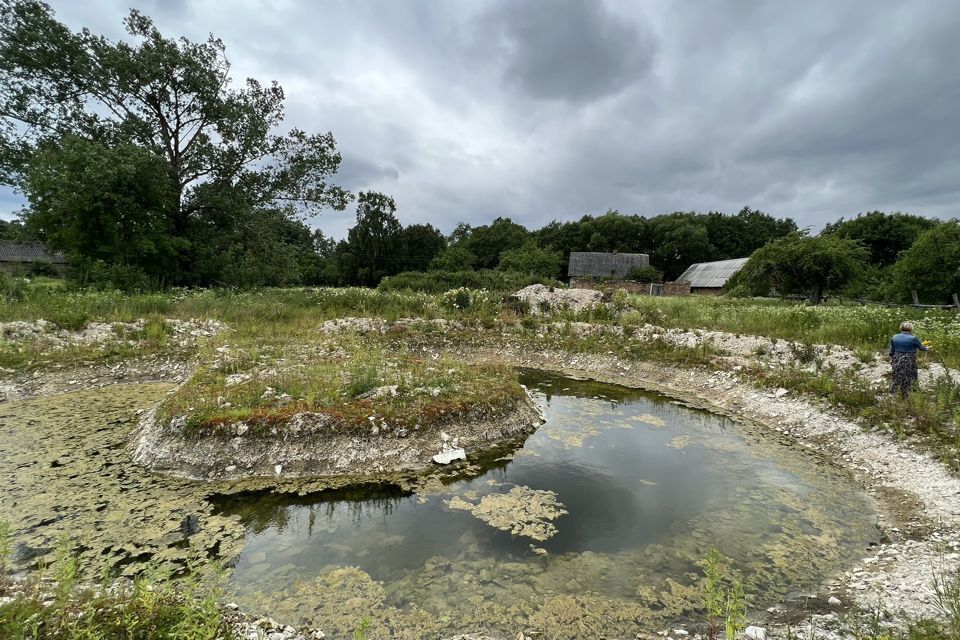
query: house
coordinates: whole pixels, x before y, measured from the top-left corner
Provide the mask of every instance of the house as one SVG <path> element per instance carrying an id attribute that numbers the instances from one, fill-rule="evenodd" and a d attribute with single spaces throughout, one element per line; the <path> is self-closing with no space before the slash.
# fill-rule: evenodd
<path id="1" fill-rule="evenodd" d="M 693 264 L 677 278 L 675 282 L 685 282 L 690 284 L 690 293 L 699 294 L 718 295 L 722 293 L 727 281 L 741 269 L 746 263 L 749 258 L 739 258 L 726 260 Z"/>
<path id="2" fill-rule="evenodd" d="M 28 275 L 34 273 L 39 269 L 46 269 L 50 264 L 57 273 L 62 274 L 66 271 L 67 259 L 62 253 L 52 253 L 41 243 L 24 243 L 0 242 L 0 272 Z"/>
<path id="3" fill-rule="evenodd" d="M 632 268 L 649 266 L 649 258 L 648 254 L 627 253 L 577 252 L 571 252 L 569 257 L 568 276 L 570 280 L 571 286 L 576 286 L 576 280 L 593 280 L 601 278 L 623 279 Z"/>

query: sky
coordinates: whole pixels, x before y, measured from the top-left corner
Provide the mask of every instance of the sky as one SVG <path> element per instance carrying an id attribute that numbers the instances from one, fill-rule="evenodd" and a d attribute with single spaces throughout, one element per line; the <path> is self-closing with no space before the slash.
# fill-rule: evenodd
<path id="1" fill-rule="evenodd" d="M 871 210 L 904 211 L 942 219 L 960 216 L 960 3 L 953 0 L 863 0 L 786 2 L 754 0 L 627 1 L 571 0 L 48 0 L 63 23 L 122 38 L 122 19 L 132 5 L 154 18 L 164 35 L 203 39 L 211 32 L 224 40 L 236 82 L 248 77 L 279 81 L 286 91 L 286 126 L 334 133 L 343 161 L 335 182 L 355 192 L 373 189 L 395 197 L 402 224 L 431 223 L 447 233 L 460 221 L 479 226 L 503 215 L 530 228 L 612 209 L 649 216 L 680 210 L 737 212 L 745 204 L 817 229 L 825 222 Z M 309 223 L 342 238 L 356 215 L 352 206 L 343 212 L 327 211 Z M 0 193 L 0 212 L 14 212 L 23 200 L 8 191 Z"/>

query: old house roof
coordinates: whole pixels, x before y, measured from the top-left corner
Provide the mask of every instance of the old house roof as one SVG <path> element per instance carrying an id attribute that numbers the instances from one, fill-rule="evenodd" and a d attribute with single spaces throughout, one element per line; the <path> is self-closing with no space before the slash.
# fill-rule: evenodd
<path id="1" fill-rule="evenodd" d="M 648 254 L 627 253 L 576 252 L 571 252 L 569 260 L 568 276 L 575 277 L 596 277 L 625 276 L 633 267 L 643 267 L 649 265 L 649 258 Z"/>
<path id="2" fill-rule="evenodd" d="M 722 288 L 730 278 L 744 266 L 749 258 L 739 258 L 726 260 L 693 264 L 675 280 L 689 283 L 692 288 Z"/>
<path id="3" fill-rule="evenodd" d="M 19 262 L 23 263 L 42 262 L 58 263 L 62 264 L 68 262 L 62 253 L 50 253 L 42 243 L 22 243 L 0 242 L 0 262 Z"/>

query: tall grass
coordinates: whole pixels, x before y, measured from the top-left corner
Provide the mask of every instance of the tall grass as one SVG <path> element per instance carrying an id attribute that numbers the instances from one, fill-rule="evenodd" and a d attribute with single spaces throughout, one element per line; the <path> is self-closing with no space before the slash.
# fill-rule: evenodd
<path id="1" fill-rule="evenodd" d="M 16 585 L 16 597 L 0 607 L 0 638 L 7 640 L 99 640 L 128 639 L 147 640 L 241 640 L 223 615 L 220 603 L 222 595 L 220 573 L 194 563 L 187 575 L 174 580 L 169 572 L 154 564 L 130 583 L 104 584 L 97 586 L 81 586 L 82 572 L 71 542 L 65 539 L 58 544 L 55 559 L 46 576 L 42 573 Z M 9 548 L 9 527 L 0 524 L 0 533 Z M 3 581 L 0 586 L 10 585 L 4 566 Z"/>

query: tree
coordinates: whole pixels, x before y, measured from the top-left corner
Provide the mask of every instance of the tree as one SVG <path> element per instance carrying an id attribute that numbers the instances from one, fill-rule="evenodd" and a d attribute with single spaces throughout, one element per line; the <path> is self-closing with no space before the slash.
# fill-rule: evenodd
<path id="1" fill-rule="evenodd" d="M 472 228 L 466 238 L 458 243 L 477 257 L 476 267 L 480 269 L 493 269 L 499 264 L 501 255 L 505 251 L 518 248 L 524 244 L 530 236 L 526 228 L 513 222 L 508 218 L 498 217 L 489 225 Z"/>
<path id="2" fill-rule="evenodd" d="M 782 238 L 776 239 L 754 252 L 731 285 L 739 285 L 752 291 L 766 293 L 772 285 L 783 293 L 808 293 L 813 301 L 820 302 L 826 290 L 840 288 L 864 269 L 869 257 L 868 251 L 855 241 L 830 235 L 814 237 L 804 231 L 792 233 Z"/>
<path id="3" fill-rule="evenodd" d="M 439 230 L 429 224 L 416 224 L 402 229 L 397 239 L 398 264 L 397 271 L 425 271 L 431 263 L 433 259 L 446 248 L 446 240 Z"/>
<path id="4" fill-rule="evenodd" d="M 397 273 L 399 265 L 396 252 L 398 242 L 402 228 L 395 215 L 396 207 L 394 200 L 390 197 L 376 192 L 364 192 L 359 194 L 355 226 L 348 231 L 348 237 L 344 247 L 338 247 L 338 255 L 344 256 L 341 274 L 351 283 L 375 286 L 383 277 Z"/>
<path id="5" fill-rule="evenodd" d="M 531 275 L 536 275 L 551 278 L 558 277 L 562 257 L 560 253 L 539 246 L 532 238 L 519 248 L 505 251 L 501 254 L 500 262 L 497 268 L 501 271 L 513 271 Z"/>
<path id="6" fill-rule="evenodd" d="M 67 136 L 59 147 L 46 144 L 33 155 L 25 177 L 31 206 L 25 217 L 26 224 L 54 250 L 64 251 L 81 265 L 84 259 L 127 268 L 140 272 L 155 282 L 162 281 L 176 264 L 183 241 L 172 236 L 168 208 L 171 204 L 169 183 L 165 164 L 162 159 L 137 146 L 126 144 L 111 148 L 73 136 Z"/>
<path id="7" fill-rule="evenodd" d="M 429 270 L 440 271 L 461 271 L 473 269 L 476 262 L 476 256 L 462 246 L 449 246 L 438 254 L 431 262 L 429 266 Z"/>
<path id="8" fill-rule="evenodd" d="M 712 260 L 715 254 L 708 230 L 696 214 L 679 212 L 666 216 L 659 216 L 650 221 L 651 225 L 653 246 L 650 252 L 652 265 L 663 271 L 667 279 L 672 279 L 678 276 L 692 264 Z"/>
<path id="9" fill-rule="evenodd" d="M 906 301 L 912 300 L 911 291 L 916 290 L 921 298 L 932 303 L 948 303 L 952 301 L 951 294 L 960 292 L 960 221 L 955 219 L 936 226 L 922 233 L 894 266 L 894 287 L 901 300 Z"/>
<path id="10" fill-rule="evenodd" d="M 21 222 L 16 220 L 10 221 L 0 220 L 0 242 L 12 242 L 19 243 L 30 242 L 36 240 L 35 236 Z"/>
<path id="11" fill-rule="evenodd" d="M 111 40 L 84 30 L 76 34 L 55 19 L 49 6 L 37 0 L 0 0 L 0 179 L 27 191 L 26 175 L 33 158 L 39 151 L 73 136 L 111 148 L 130 144 L 164 160 L 169 204 L 162 208 L 175 238 L 189 240 L 191 221 L 206 214 L 199 189 L 208 183 L 242 193 L 249 210 L 280 211 L 286 216 L 327 206 L 343 209 L 351 196 L 328 181 L 341 163 L 332 134 L 310 134 L 294 128 L 284 136 L 273 132 L 283 121 L 283 90 L 276 82 L 266 85 L 248 78 L 242 88 L 233 88 L 223 42 L 211 36 L 204 42 L 164 38 L 149 18 L 133 9 L 124 23 L 132 42 Z M 189 256 L 183 257 L 189 271 Z"/>
<path id="12" fill-rule="evenodd" d="M 937 225 L 938 221 L 899 212 L 889 214 L 878 211 L 873 211 L 848 220 L 841 219 L 834 223 L 827 224 L 822 233 L 860 241 L 870 252 L 870 261 L 874 266 L 883 267 L 894 264 L 902 252 L 910 248 L 921 233 Z"/>

